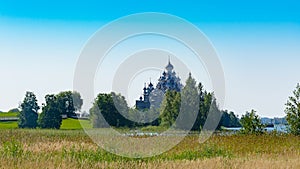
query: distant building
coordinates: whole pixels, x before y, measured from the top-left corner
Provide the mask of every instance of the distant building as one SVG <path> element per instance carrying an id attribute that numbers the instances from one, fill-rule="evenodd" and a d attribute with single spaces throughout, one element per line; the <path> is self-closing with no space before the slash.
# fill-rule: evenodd
<path id="1" fill-rule="evenodd" d="M 173 90 L 179 92 L 181 91 L 182 87 L 182 85 L 180 81 L 181 80 L 178 76 L 177 78 L 175 71 L 173 71 L 174 67 L 171 63 L 169 58 L 169 60 L 168 65 L 164 68 L 166 69 L 162 74 L 158 80 L 158 82 L 156 86 L 156 88 L 154 88 L 152 83 L 150 82 L 147 88 L 146 83 L 143 89 L 144 90 L 143 95 L 138 99 L 140 100 L 136 100 L 136 108 L 139 110 L 149 109 L 151 106 L 151 104 L 155 105 L 156 107 L 159 106 L 162 100 L 162 96 L 166 93 L 167 90 Z"/>
<path id="2" fill-rule="evenodd" d="M 149 109 L 150 107 L 150 93 L 154 90 L 153 85 L 150 81 L 150 83 L 146 89 L 146 83 L 145 86 L 143 89 L 144 93 L 143 91 L 143 97 L 141 96 L 139 100 L 136 101 L 136 108 L 139 110 Z"/>

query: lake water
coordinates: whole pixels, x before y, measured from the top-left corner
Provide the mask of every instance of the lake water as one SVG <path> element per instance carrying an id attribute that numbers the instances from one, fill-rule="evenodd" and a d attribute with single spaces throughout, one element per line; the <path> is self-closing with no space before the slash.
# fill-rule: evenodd
<path id="1" fill-rule="evenodd" d="M 285 125 L 276 125 L 273 127 L 267 127 L 264 129 L 268 132 L 271 132 L 275 130 L 279 132 L 281 132 L 286 133 L 287 131 L 287 126 Z M 241 127 L 232 127 L 230 128 L 225 128 L 226 130 L 233 131 L 237 131 L 241 130 Z"/>
<path id="2" fill-rule="evenodd" d="M 171 133 L 167 133 L 149 132 L 145 132 L 138 130 L 131 130 L 130 132 L 122 134 L 123 136 L 127 136 L 131 137 L 136 136 L 146 136 L 150 137 L 155 136 L 184 136 L 188 133 L 182 132 L 184 133 L 177 132 Z M 279 132 L 286 133 L 287 133 L 287 126 L 283 125 L 276 125 L 273 127 L 267 127 L 264 129 L 268 132 L 271 132 L 275 130 Z M 241 127 L 233 127 L 229 128 L 224 128 L 228 131 L 226 132 L 221 132 L 218 134 L 225 135 L 229 135 L 233 134 L 238 131 L 241 130 Z"/>

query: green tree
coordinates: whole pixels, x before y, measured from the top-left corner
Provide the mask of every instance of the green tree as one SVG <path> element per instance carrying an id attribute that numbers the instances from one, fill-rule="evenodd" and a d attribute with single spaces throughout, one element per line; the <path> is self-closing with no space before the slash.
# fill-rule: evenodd
<path id="1" fill-rule="evenodd" d="M 83 99 L 81 97 L 80 93 L 76 91 L 73 91 L 72 93 L 73 103 L 75 111 L 80 111 L 83 104 Z"/>
<path id="2" fill-rule="evenodd" d="M 204 122 L 207 123 L 205 127 L 206 130 L 211 130 L 209 131 L 217 129 L 218 131 L 221 127 L 220 122 L 222 115 L 222 113 L 219 108 L 217 104 L 216 98 L 214 97 L 212 97 L 211 105 L 209 109 L 209 114 L 207 115 L 208 119 Z"/>
<path id="3" fill-rule="evenodd" d="M 90 110 L 91 120 L 94 128 L 103 127 L 110 127 L 108 126 L 122 127 L 126 126 L 128 127 L 132 127 L 134 123 L 126 118 L 124 117 L 129 116 L 129 109 L 127 105 L 127 103 L 124 97 L 119 94 L 118 95 L 112 92 L 113 93 L 108 94 L 100 93 L 95 100 L 93 106 Z"/>
<path id="4" fill-rule="evenodd" d="M 293 96 L 290 96 L 287 101 L 286 106 L 285 112 L 287 115 L 286 119 L 289 125 L 289 129 L 292 134 L 296 135 L 300 135 L 300 87 L 299 83 L 298 83 L 295 90 L 293 92 Z"/>
<path id="5" fill-rule="evenodd" d="M 228 127 L 241 127 L 240 121 L 238 117 L 238 116 L 235 115 L 234 112 L 231 111 L 229 114 L 230 120 L 230 126 Z"/>
<path id="6" fill-rule="evenodd" d="M 223 111 L 222 112 L 222 119 L 221 117 L 220 125 L 226 127 L 241 127 L 241 125 L 238 118 L 234 113 L 235 112 L 230 111 L 232 112 L 228 112 L 227 110 Z"/>
<path id="7" fill-rule="evenodd" d="M 20 110 L 18 108 L 14 108 L 12 109 L 11 109 L 7 112 L 16 113 L 20 113 Z"/>
<path id="8" fill-rule="evenodd" d="M 68 91 L 63 91 L 65 92 L 61 92 L 58 94 L 56 96 L 58 104 L 59 111 L 60 111 L 62 115 L 67 115 L 67 117 L 71 117 L 76 115 L 75 112 L 80 110 L 83 103 L 83 101 L 79 93 L 75 91 L 76 92 Z"/>
<path id="9" fill-rule="evenodd" d="M 92 107 L 91 107 L 89 111 L 90 115 L 90 120 L 92 124 L 93 128 L 104 128 L 109 127 L 109 125 L 105 120 L 101 113 L 97 103 L 95 102 Z M 99 96 L 99 94 L 97 98 L 98 100 Z"/>
<path id="10" fill-rule="evenodd" d="M 208 92 L 203 89 L 203 85 L 200 83 L 198 84 L 199 102 L 199 109 L 197 117 L 192 129 L 193 130 L 201 130 L 207 118 L 211 105 L 213 97 L 211 93 Z"/>
<path id="11" fill-rule="evenodd" d="M 220 111 L 218 107 L 217 102 L 213 94 L 213 93 L 208 92 L 203 89 L 203 85 L 200 83 L 198 84 L 199 104 L 199 108 L 196 120 L 193 126 L 192 130 L 202 130 L 205 123 L 207 123 L 206 126 L 206 130 L 213 130 L 215 129 L 215 125 L 213 124 L 219 124 L 222 112 Z M 219 129 L 221 125 L 217 125 L 217 129 Z M 207 120 L 209 114 L 210 116 L 209 120 L 208 118 Z"/>
<path id="12" fill-rule="evenodd" d="M 231 123 L 230 118 L 230 116 L 227 110 L 223 111 L 222 112 L 222 117 L 220 123 L 221 126 L 228 127 L 232 127 L 230 123 Z"/>
<path id="13" fill-rule="evenodd" d="M 245 134 L 262 134 L 264 131 L 265 125 L 262 124 L 260 119 L 258 115 L 256 115 L 256 111 L 255 110 L 251 110 L 251 112 L 246 112 L 246 114 L 244 115 L 242 115 L 240 122 L 242 126 L 241 132 Z"/>
<path id="14" fill-rule="evenodd" d="M 19 115 L 19 119 L 18 124 L 19 128 L 36 128 L 37 126 L 38 112 L 39 108 L 35 94 L 32 92 L 26 92 L 25 98 L 24 99 L 20 106 L 21 111 Z"/>
<path id="15" fill-rule="evenodd" d="M 127 119 L 131 118 L 129 116 L 129 108 L 127 103 L 125 97 L 120 94 L 117 94 L 113 92 L 111 92 L 111 96 L 113 100 L 113 106 L 116 110 L 115 112 L 117 116 L 118 116 L 123 120 L 125 120 L 124 123 L 128 122 L 124 119 L 124 117 Z M 120 124 L 125 126 L 127 125 L 125 124 Z"/>
<path id="16" fill-rule="evenodd" d="M 143 126 L 147 126 L 150 125 L 155 126 L 159 126 L 161 121 L 160 116 L 159 118 L 160 112 L 159 108 L 157 108 L 153 106 L 154 107 L 150 107 L 150 108 L 145 115 L 148 122 L 149 123 L 144 123 Z"/>
<path id="17" fill-rule="evenodd" d="M 132 120 L 133 122 L 134 127 L 141 127 L 150 125 L 155 126 L 161 125 L 160 124 L 160 117 L 159 119 L 160 112 L 157 108 L 153 107 L 150 107 L 150 109 L 144 110 L 139 110 L 135 108 L 130 108 L 129 111 L 129 115 L 125 118 Z"/>
<path id="18" fill-rule="evenodd" d="M 42 112 L 39 117 L 38 122 L 39 126 L 42 128 L 48 128 L 59 129 L 62 123 L 62 118 L 61 113 L 58 108 L 58 104 L 57 99 L 55 95 L 45 95 L 46 105 L 43 106 L 42 111 Z"/>
<path id="19" fill-rule="evenodd" d="M 165 95 L 164 97 L 160 111 L 160 115 L 161 123 L 162 126 L 169 127 L 174 124 L 175 121 L 178 116 L 180 109 L 180 107 L 181 97 L 179 92 L 168 90 Z"/>
<path id="20" fill-rule="evenodd" d="M 190 72 L 188 79 L 187 78 L 186 83 L 181 92 L 181 99 L 180 112 L 181 112 L 178 117 L 178 121 L 176 123 L 176 127 L 185 130 L 187 130 L 192 128 L 197 118 L 197 116 L 199 109 L 199 95 L 196 81 L 192 76 Z M 189 126 L 193 125 L 192 126 L 192 127 Z"/>
<path id="21" fill-rule="evenodd" d="M 93 125 L 94 128 L 107 127 L 109 127 L 109 124 L 104 117 L 106 113 L 107 115 L 108 113 L 113 111 L 112 104 L 113 103 L 112 99 L 111 94 L 100 93 L 95 100 L 94 104 L 93 102 L 93 106 L 90 110 L 90 113 L 91 121 Z M 110 120 L 109 118 L 108 121 Z"/>

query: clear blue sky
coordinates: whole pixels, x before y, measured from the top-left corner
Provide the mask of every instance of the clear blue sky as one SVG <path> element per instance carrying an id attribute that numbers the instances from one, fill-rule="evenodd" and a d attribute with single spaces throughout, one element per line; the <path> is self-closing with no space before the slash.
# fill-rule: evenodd
<path id="1" fill-rule="evenodd" d="M 187 19 L 193 22 L 277 22 L 300 22 L 299 7 L 299 2 L 295 0 L 275 1 L 269 0 L 259 1 L 261 0 L 245 1 L 234 0 L 228 1 L 206 1 L 192 0 L 188 2 L 184 1 L 164 0 L 166 1 L 154 0 L 149 1 L 131 0 L 127 0 L 95 1 L 60 1 L 56 0 L 32 1 L 13 1 L 1 1 L 0 11 L 2 15 L 15 18 L 46 19 L 51 19 L 67 21 L 108 21 L 129 14 L 148 11 L 170 13 Z"/>
<path id="2" fill-rule="evenodd" d="M 162 1 L 156 0 L 140 1 L 82 1 L 78 2 L 70 1 L 13 1 L 0 1 L 0 78 L 1 82 L 0 95 L 0 109 L 5 111 L 18 105 L 27 90 L 35 91 L 41 103 L 45 94 L 71 89 L 75 65 L 81 49 L 90 36 L 102 26 L 122 16 L 142 12 L 158 12 L 169 13 L 184 18 L 199 27 L 213 43 L 218 53 L 224 69 L 226 84 L 226 101 L 225 108 L 232 110 L 239 114 L 251 109 L 256 109 L 261 116 L 284 116 L 284 104 L 294 88 L 296 83 L 300 81 L 300 47 L 300 2 L 288 0 L 282 1 L 203 1 Z"/>

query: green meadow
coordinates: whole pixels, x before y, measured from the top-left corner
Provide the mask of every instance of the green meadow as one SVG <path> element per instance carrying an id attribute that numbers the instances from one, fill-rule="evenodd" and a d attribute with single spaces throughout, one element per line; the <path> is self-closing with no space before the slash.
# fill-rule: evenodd
<path id="1" fill-rule="evenodd" d="M 18 113 L 10 112 L 1 112 L 0 114 L 0 118 L 5 117 L 17 117 L 18 115 Z"/>
<path id="2" fill-rule="evenodd" d="M 82 129 L 83 127 L 87 129 L 92 128 L 92 126 L 89 120 L 81 120 L 69 118 L 67 119 L 63 119 L 62 124 L 60 129 L 65 130 L 75 130 Z M 0 122 L 0 129 L 17 129 L 18 127 L 18 122 L 16 121 L 7 121 L 3 122 L 4 121 Z"/>
<path id="3" fill-rule="evenodd" d="M 72 130 L 81 129 L 83 128 L 88 129 L 92 128 L 92 125 L 89 120 L 81 120 L 69 118 L 67 119 L 63 119 L 62 124 L 60 129 L 67 130 Z"/>

